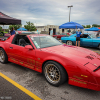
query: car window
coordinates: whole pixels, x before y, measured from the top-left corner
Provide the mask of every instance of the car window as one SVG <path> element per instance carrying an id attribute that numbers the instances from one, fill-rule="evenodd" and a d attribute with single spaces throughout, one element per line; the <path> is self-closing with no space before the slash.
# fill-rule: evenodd
<path id="1" fill-rule="evenodd" d="M 88 35 L 92 38 L 96 38 L 96 35 L 94 34 L 90 34 Z"/>
<path id="2" fill-rule="evenodd" d="M 62 45 L 62 43 L 56 39 L 51 36 L 41 36 L 33 37 L 35 36 L 30 36 L 31 39 L 34 44 L 35 44 L 36 48 L 42 48 L 55 46 L 60 45 Z"/>
<path id="3" fill-rule="evenodd" d="M 13 44 L 25 47 L 27 45 L 31 45 L 31 44 L 27 36 L 28 35 L 22 35 L 16 34 L 14 38 L 13 39 L 12 44 Z"/>
<path id="4" fill-rule="evenodd" d="M 88 34 L 84 34 L 79 37 L 83 38 L 88 38 L 90 36 Z"/>

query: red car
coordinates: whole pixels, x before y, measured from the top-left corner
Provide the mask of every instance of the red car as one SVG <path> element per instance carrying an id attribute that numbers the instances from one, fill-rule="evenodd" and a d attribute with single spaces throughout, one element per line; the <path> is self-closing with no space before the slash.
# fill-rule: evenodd
<path id="1" fill-rule="evenodd" d="M 16 34 L 27 33 L 29 33 L 29 31 L 16 31 Z"/>
<path id="2" fill-rule="evenodd" d="M 95 90 L 100 91 L 100 55 L 90 50 L 84 48 L 73 46 L 71 46 L 63 44 L 54 38 L 48 35 L 40 34 L 30 34 L 32 35 L 24 34 L 15 34 L 17 35 L 13 35 L 6 40 L 3 41 L 2 39 L 0 42 L 0 62 L 3 63 L 12 62 L 23 66 L 39 72 L 44 74 L 44 76 L 49 83 L 54 86 L 58 86 L 62 84 L 67 81 L 69 84 L 85 88 Z"/>
<path id="3" fill-rule="evenodd" d="M 60 38 L 66 36 L 66 33 L 62 33 L 64 34 L 53 35 L 53 37 L 57 39 L 62 39 Z"/>

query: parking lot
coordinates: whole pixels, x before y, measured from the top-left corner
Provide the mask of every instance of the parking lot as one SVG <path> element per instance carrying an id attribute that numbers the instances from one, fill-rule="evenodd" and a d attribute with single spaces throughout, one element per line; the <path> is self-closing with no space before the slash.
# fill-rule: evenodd
<path id="1" fill-rule="evenodd" d="M 0 77 L 0 81 L 1 85 L 0 86 L 4 86 L 2 87 L 0 87 L 0 100 L 42 100 L 40 99 L 45 100 L 100 100 L 100 91 L 95 91 L 78 87 L 70 85 L 67 83 L 64 84 L 58 87 L 51 86 L 51 85 L 47 83 L 42 74 L 39 73 L 29 69 L 13 63 L 3 64 L 0 63 L 0 72 L 5 75 L 12 80 L 23 87 L 26 91 L 31 92 L 28 94 L 23 92 L 22 93 L 23 89 L 22 90 L 19 88 L 15 86 L 11 86 L 12 84 L 13 83 L 9 82 L 2 77 L 2 74 Z M 97 48 L 86 48 L 92 50 L 95 52 L 96 52 L 100 53 L 100 49 L 99 51 Z M 33 98 L 29 95 L 34 95 Z M 36 96 L 38 97 L 35 97 Z"/>

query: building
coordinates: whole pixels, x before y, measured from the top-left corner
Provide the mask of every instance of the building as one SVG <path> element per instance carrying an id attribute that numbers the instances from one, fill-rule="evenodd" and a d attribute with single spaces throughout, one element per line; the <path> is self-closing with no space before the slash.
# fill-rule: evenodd
<path id="1" fill-rule="evenodd" d="M 50 30 L 52 27 L 53 30 L 54 35 L 55 34 L 58 33 L 56 34 L 61 34 L 63 32 L 67 33 L 67 30 L 69 29 L 59 29 L 59 26 L 55 25 L 48 25 L 46 26 L 36 26 L 37 30 L 40 31 L 47 31 L 49 35 L 50 34 Z"/>

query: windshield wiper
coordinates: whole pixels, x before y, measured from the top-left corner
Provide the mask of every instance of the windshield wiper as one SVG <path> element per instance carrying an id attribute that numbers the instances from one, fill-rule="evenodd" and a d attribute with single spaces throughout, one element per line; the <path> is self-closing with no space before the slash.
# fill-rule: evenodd
<path id="1" fill-rule="evenodd" d="M 100 66 L 98 67 L 94 70 L 93 71 L 93 72 L 97 71 L 100 67 Z"/>

